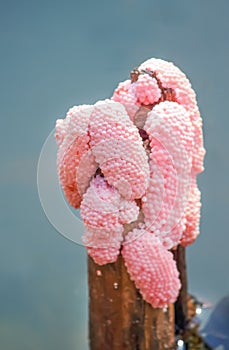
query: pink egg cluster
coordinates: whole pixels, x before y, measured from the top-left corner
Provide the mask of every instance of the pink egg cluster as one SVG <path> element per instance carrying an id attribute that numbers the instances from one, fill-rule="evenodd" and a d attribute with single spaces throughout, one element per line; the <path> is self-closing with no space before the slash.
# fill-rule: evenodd
<path id="1" fill-rule="evenodd" d="M 90 145 L 96 161 L 98 163 L 103 174 L 109 183 L 117 188 L 121 195 L 128 199 L 142 198 L 148 185 L 149 173 L 149 167 L 147 157 L 142 146 L 142 140 L 135 125 L 131 122 L 125 109 L 121 104 L 109 100 L 97 102 L 94 106 L 91 116 L 89 125 Z"/>
<path id="2" fill-rule="evenodd" d="M 119 254 L 121 243 L 123 240 L 124 225 L 137 220 L 139 212 L 139 208 L 135 201 L 127 200 L 119 194 L 118 190 L 107 182 L 103 177 L 97 176 L 91 181 L 90 186 L 84 195 L 81 205 L 81 215 L 86 228 L 83 238 L 83 243 L 89 248 L 89 253 L 98 264 L 105 264 L 115 262 Z"/>
<path id="3" fill-rule="evenodd" d="M 76 208 L 80 207 L 81 197 L 77 181 L 78 171 L 81 159 L 87 157 L 89 150 L 88 124 L 92 109 L 92 107 L 87 105 L 72 107 L 68 112 L 65 120 L 57 119 L 56 134 L 56 138 L 59 146 L 57 163 L 60 182 L 69 204 Z M 94 169 L 94 158 L 89 157 L 90 161 L 88 162 L 87 167 L 80 167 L 81 176 L 88 177 L 88 171 L 90 168 Z"/>
<path id="4" fill-rule="evenodd" d="M 136 80 L 135 94 L 136 92 L 137 101 L 141 103 L 141 104 L 148 105 L 156 103 L 160 98 L 161 96 L 161 91 L 155 78 L 148 75 L 140 75 L 137 81 Z"/>
<path id="5" fill-rule="evenodd" d="M 150 157 L 151 179 L 158 175 L 159 170 L 163 184 L 163 202 L 161 199 L 162 191 L 155 192 L 155 186 L 150 186 L 144 199 L 143 206 L 143 212 L 145 216 L 145 222 L 149 231 L 153 232 L 160 237 L 165 247 L 170 249 L 177 245 L 183 234 L 183 225 L 179 224 L 185 209 L 190 188 L 190 176 L 192 164 L 192 155 L 194 134 L 189 115 L 185 108 L 176 102 L 164 101 L 154 107 L 148 114 L 144 129 L 149 136 L 151 152 Z"/>
<path id="6" fill-rule="evenodd" d="M 167 250 L 163 247 L 159 238 L 153 235 L 146 230 L 142 229 L 135 229 L 131 232 L 127 234 L 123 247 L 122 254 L 125 260 L 125 262 L 131 278 L 135 283 L 137 288 L 139 288 L 144 299 L 156 308 L 164 306 L 175 301 L 177 297 L 177 292 L 180 288 L 179 274 L 177 270 L 175 260 L 174 262 L 172 253 Z"/>
<path id="7" fill-rule="evenodd" d="M 135 92 L 135 87 L 132 83 L 131 85 L 131 80 L 127 80 L 125 81 L 120 83 L 117 88 L 114 92 L 112 99 L 115 101 L 122 103 L 125 107 L 131 120 L 133 120 L 134 116 L 141 105 L 138 102 Z"/>
<path id="8" fill-rule="evenodd" d="M 131 79 L 120 83 L 110 100 L 100 101 L 91 106 L 84 105 L 71 108 L 64 119 L 58 119 L 56 125 L 56 137 L 58 148 L 57 164 L 60 182 L 68 202 L 73 206 L 81 209 L 81 216 L 85 225 L 85 231 L 82 240 L 94 261 L 100 265 L 115 262 L 121 252 L 131 278 L 139 289 L 144 299 L 154 307 L 163 307 L 176 300 L 180 287 L 179 274 L 170 249 L 175 249 L 178 244 L 185 246 L 192 243 L 199 233 L 200 209 L 200 193 L 196 180 L 197 174 L 203 170 L 203 160 L 205 152 L 203 145 L 202 123 L 194 92 L 189 81 L 183 72 L 172 63 L 157 59 L 149 59 L 131 73 Z"/>
<path id="9" fill-rule="evenodd" d="M 196 100 L 196 95 L 189 81 L 183 72 L 171 62 L 169 62 L 159 59 L 152 58 L 146 61 L 139 66 L 139 70 L 147 70 L 152 71 L 156 73 L 157 78 L 165 89 L 172 89 L 175 94 L 175 100 L 187 110 L 190 114 L 190 118 L 193 125 L 194 131 L 193 159 L 193 166 L 192 171 L 196 174 L 204 170 L 203 165 L 203 161 L 205 150 L 203 144 L 202 121 Z"/>

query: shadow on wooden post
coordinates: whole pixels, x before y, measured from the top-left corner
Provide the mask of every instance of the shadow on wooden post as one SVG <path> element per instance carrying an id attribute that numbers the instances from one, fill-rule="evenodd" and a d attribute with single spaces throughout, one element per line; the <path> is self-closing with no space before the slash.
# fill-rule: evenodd
<path id="1" fill-rule="evenodd" d="M 175 304 L 175 322 L 178 328 L 181 332 L 185 330 L 188 322 L 188 315 L 187 294 L 188 296 L 187 287 L 187 280 L 186 259 L 185 248 L 180 245 L 178 245 L 176 250 L 173 251 L 174 259 L 176 261 L 178 272 L 179 270 L 179 275 L 181 283 L 181 288 L 179 294 L 179 295 Z"/>
<path id="2" fill-rule="evenodd" d="M 166 311 L 161 309 L 155 309 L 149 304 L 143 300 L 139 292 L 129 277 L 121 254 L 116 262 L 102 266 L 97 265 L 92 258 L 88 257 L 89 293 L 90 302 L 89 309 L 89 315 L 90 323 L 89 327 L 90 349 L 93 350 L 161 350 L 166 349 L 175 350 L 174 337 L 174 305 L 171 304 Z"/>

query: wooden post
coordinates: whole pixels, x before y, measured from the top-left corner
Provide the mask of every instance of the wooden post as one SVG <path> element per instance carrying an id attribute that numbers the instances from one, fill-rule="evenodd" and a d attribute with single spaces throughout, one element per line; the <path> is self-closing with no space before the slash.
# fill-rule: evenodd
<path id="1" fill-rule="evenodd" d="M 97 265 L 92 258 L 88 257 L 89 295 L 90 300 L 89 311 L 89 326 L 90 350 L 162 350 L 166 349 L 171 350 L 175 350 L 174 337 L 174 305 L 170 304 L 167 310 L 157 309 L 153 309 L 151 305 L 144 301 L 133 283 L 130 279 L 121 254 L 116 262 L 102 266 Z"/>
<path id="2" fill-rule="evenodd" d="M 181 332 L 184 331 L 187 325 L 188 321 L 188 308 L 187 304 L 188 300 L 187 285 L 187 276 L 186 265 L 185 248 L 180 245 L 178 245 L 177 249 L 173 251 L 174 259 L 176 261 L 178 272 L 179 270 L 181 285 L 182 285 L 180 291 L 178 298 L 175 304 L 175 322 L 177 326 Z"/>

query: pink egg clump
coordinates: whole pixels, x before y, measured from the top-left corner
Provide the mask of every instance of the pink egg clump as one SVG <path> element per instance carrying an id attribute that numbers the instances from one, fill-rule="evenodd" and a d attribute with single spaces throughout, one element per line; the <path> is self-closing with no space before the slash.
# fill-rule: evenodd
<path id="1" fill-rule="evenodd" d="M 167 250 L 163 247 L 159 238 L 154 236 L 144 229 L 135 229 L 127 235 L 125 242 L 123 246 L 122 254 L 124 258 L 126 266 L 131 278 L 135 283 L 137 288 L 139 288 L 144 299 L 156 308 L 167 306 L 170 303 L 175 302 L 177 296 L 177 292 L 180 288 L 179 274 L 177 270 L 175 260 L 174 262 L 172 253 Z"/>
<path id="2" fill-rule="evenodd" d="M 80 209 L 85 228 L 82 240 L 89 254 L 97 264 L 101 265 L 115 262 L 121 253 L 130 276 L 146 301 L 156 308 L 161 308 L 175 301 L 179 293 L 180 285 L 179 274 L 172 253 L 168 250 L 175 249 L 179 244 L 186 246 L 194 242 L 199 233 L 200 212 L 201 202 L 196 177 L 204 169 L 203 162 L 205 151 L 203 144 L 202 121 L 197 104 L 195 92 L 185 74 L 172 63 L 152 58 L 143 63 L 131 73 L 131 79 L 120 83 L 111 98 L 91 105 L 75 106 L 68 111 L 65 119 L 58 119 L 56 123 L 56 140 L 58 148 L 57 165 L 60 183 L 69 205 Z"/>
<path id="3" fill-rule="evenodd" d="M 145 105 L 153 104 L 159 100 L 161 96 L 161 91 L 155 78 L 151 77 L 148 75 L 140 75 L 136 83 L 135 91 L 137 99 L 139 102 Z"/>
<path id="4" fill-rule="evenodd" d="M 131 80 L 127 80 L 125 81 L 120 83 L 114 92 L 112 98 L 114 101 L 122 103 L 124 105 L 127 112 L 131 120 L 133 120 L 134 116 L 138 109 L 139 109 L 140 105 L 135 94 L 135 87 L 132 83 L 131 85 Z"/>
<path id="5" fill-rule="evenodd" d="M 175 91 L 176 101 L 186 109 L 190 114 L 190 118 L 193 125 L 194 130 L 193 161 L 193 172 L 198 173 L 204 170 L 203 165 L 203 159 L 205 154 L 205 150 L 203 146 L 202 120 L 201 118 L 196 99 L 196 95 L 194 91 L 191 86 L 190 82 L 184 73 L 177 67 L 171 62 L 169 62 L 159 59 L 151 58 L 143 63 L 139 66 L 139 70 L 143 69 L 144 70 L 146 69 L 151 71 L 156 72 L 158 78 L 162 84 L 164 88 L 170 88 Z"/>

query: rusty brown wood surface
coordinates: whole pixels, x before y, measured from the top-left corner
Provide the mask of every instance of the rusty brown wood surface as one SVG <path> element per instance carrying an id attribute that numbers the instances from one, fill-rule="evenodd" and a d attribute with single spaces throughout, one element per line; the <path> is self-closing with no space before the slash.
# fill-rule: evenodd
<path id="1" fill-rule="evenodd" d="M 175 349 L 174 342 L 174 305 L 170 304 L 167 310 L 157 309 L 153 309 L 150 304 L 144 301 L 133 283 L 130 279 L 124 264 L 123 258 L 120 255 L 116 263 L 99 266 L 88 256 L 89 295 L 89 337 L 91 350 L 152 350 Z"/>

